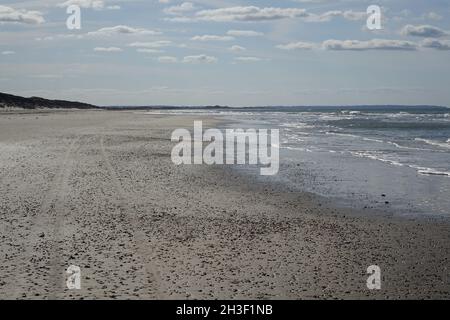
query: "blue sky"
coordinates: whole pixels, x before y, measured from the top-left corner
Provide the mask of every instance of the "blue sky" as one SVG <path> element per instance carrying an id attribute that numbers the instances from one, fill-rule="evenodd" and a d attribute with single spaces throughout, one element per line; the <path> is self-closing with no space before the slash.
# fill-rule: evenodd
<path id="1" fill-rule="evenodd" d="M 280 0 L 276 1 L 206 0 L 75 0 L 1 1 L 0 7 L 0 91 L 19 95 L 78 100 L 101 105 L 195 105 L 216 104 L 238 106 L 267 105 L 339 105 L 362 104 L 430 104 L 450 106 L 450 1 L 386 0 L 382 1 L 340 0 Z M 382 30 L 369 31 L 366 27 L 368 5 L 379 5 L 382 9 Z M 81 7 L 81 30 L 68 30 L 66 7 L 74 3 Z"/>

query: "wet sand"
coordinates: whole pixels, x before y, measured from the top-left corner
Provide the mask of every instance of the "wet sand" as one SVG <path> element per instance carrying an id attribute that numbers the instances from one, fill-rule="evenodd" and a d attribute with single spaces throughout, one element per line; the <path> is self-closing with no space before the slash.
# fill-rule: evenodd
<path id="1" fill-rule="evenodd" d="M 192 128 L 194 118 L 186 116 L 169 116 L 145 115 L 129 112 L 92 111 L 0 114 L 0 299 L 7 299 L 238 299 L 372 299 L 450 298 L 450 224 L 444 221 L 396 218 L 336 208 L 310 194 L 255 180 L 222 166 L 176 166 L 172 164 L 170 134 L 176 128 Z M 382 289 L 371 291 L 366 288 L 366 268 L 371 265 L 379 265 L 382 271 Z M 81 267 L 81 290 L 67 290 L 65 271 L 71 264 Z M 215 120 L 203 118 L 205 124 L 214 125 Z"/>

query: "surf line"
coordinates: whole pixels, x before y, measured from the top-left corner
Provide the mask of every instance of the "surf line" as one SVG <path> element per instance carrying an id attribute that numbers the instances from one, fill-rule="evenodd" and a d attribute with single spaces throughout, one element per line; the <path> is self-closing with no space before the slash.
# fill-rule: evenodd
<path id="1" fill-rule="evenodd" d="M 178 129 L 173 132 L 171 136 L 172 142 L 178 142 L 172 149 L 171 157 L 174 164 L 179 165 L 203 164 L 210 165 L 242 165 L 246 164 L 255 165 L 261 165 L 260 172 L 261 175 L 274 175 L 278 173 L 279 169 L 279 150 L 280 146 L 279 137 L 279 129 L 274 129 L 270 130 L 266 129 L 226 129 L 224 134 L 220 129 L 209 129 L 203 132 L 203 125 L 202 121 L 194 121 L 194 130 L 193 139 L 190 131 L 186 129 Z M 205 148 L 204 143 L 209 143 Z M 193 155 L 192 152 L 192 144 L 193 146 Z"/>

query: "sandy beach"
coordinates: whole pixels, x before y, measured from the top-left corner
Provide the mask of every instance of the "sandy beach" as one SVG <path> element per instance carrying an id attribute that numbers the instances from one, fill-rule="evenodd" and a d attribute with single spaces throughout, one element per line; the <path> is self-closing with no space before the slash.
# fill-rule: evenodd
<path id="1" fill-rule="evenodd" d="M 450 224 L 442 220 L 392 217 L 336 207 L 311 194 L 252 179 L 224 166 L 175 166 L 169 157 L 173 144 L 169 138 L 175 128 L 192 128 L 194 118 L 189 116 L 147 115 L 135 112 L 95 111 L 0 113 L 0 299 L 282 299 L 450 299 Z M 82 290 L 67 290 L 65 271 L 71 264 L 81 267 Z M 382 290 L 368 290 L 366 268 L 376 264 L 382 269 Z M 217 124 L 215 119 L 197 116 L 204 121 L 205 126 Z"/>

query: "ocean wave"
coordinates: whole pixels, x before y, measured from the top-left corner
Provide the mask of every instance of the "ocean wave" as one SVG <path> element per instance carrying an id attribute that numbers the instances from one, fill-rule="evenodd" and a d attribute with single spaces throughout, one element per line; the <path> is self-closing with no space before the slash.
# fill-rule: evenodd
<path id="1" fill-rule="evenodd" d="M 333 115 L 327 114 L 329 115 L 321 115 L 319 116 L 319 120 L 324 121 L 329 121 L 329 122 L 345 120 L 353 120 L 354 118 L 355 117 L 343 116 Z"/>
<path id="2" fill-rule="evenodd" d="M 449 149 L 450 149 L 450 139 L 447 140 L 447 142 L 443 142 L 431 140 L 429 139 L 415 138 L 415 141 L 418 141 L 423 142 L 427 144 L 444 148 Z"/>
<path id="3" fill-rule="evenodd" d="M 361 114 L 361 111 L 347 110 L 343 110 L 339 113 L 349 115 L 357 115 Z"/>
<path id="4" fill-rule="evenodd" d="M 420 148 L 403 146 L 395 142 L 382 140 L 373 138 L 369 138 L 351 134 L 338 133 L 330 132 L 326 132 L 326 134 L 341 136 L 346 136 L 354 138 L 359 138 L 365 141 L 367 141 L 379 143 L 383 143 L 391 145 L 396 147 L 396 148 L 409 150 L 426 151 L 437 151 L 432 149 Z"/>
<path id="5" fill-rule="evenodd" d="M 365 138 L 364 136 L 363 140 L 366 141 L 381 143 L 386 143 L 385 141 L 377 139 L 369 138 Z"/>
<path id="6" fill-rule="evenodd" d="M 402 163 L 394 160 L 384 158 L 379 155 L 377 155 L 367 152 L 350 152 L 352 155 L 363 158 L 366 158 L 379 161 L 393 165 L 397 166 L 408 167 L 416 170 L 418 174 L 425 175 L 445 176 L 450 177 L 450 172 L 448 171 L 443 171 L 433 168 L 424 167 L 420 166 Z"/>
<path id="7" fill-rule="evenodd" d="M 446 176 L 450 177 L 450 172 L 448 171 L 442 171 L 437 169 L 425 167 L 410 165 L 409 167 L 416 169 L 419 174 L 424 175 L 431 175 Z"/>
<path id="8" fill-rule="evenodd" d="M 282 146 L 282 148 L 290 150 L 294 150 L 301 151 L 305 152 L 312 153 L 313 151 L 307 148 L 295 147 L 284 146 L 283 148 Z"/>
<path id="9" fill-rule="evenodd" d="M 415 116 L 413 117 L 417 118 L 417 115 L 406 112 L 400 112 L 398 113 L 391 113 L 381 114 L 381 117 L 385 118 L 403 118 Z"/>
<path id="10" fill-rule="evenodd" d="M 362 138 L 361 136 L 357 135 L 344 133 L 340 133 L 329 131 L 325 132 L 326 135 L 331 135 L 340 136 L 356 138 Z"/>
<path id="11" fill-rule="evenodd" d="M 305 142 L 306 140 L 297 136 L 286 136 L 284 140 L 285 141 L 289 142 L 287 143 L 296 142 Z"/>
<path id="12" fill-rule="evenodd" d="M 351 151 L 350 154 L 351 154 L 358 157 L 366 158 L 379 161 L 397 166 L 405 166 L 405 164 L 399 162 L 394 160 L 387 159 L 375 154 L 367 152 L 363 152 Z"/>
<path id="13" fill-rule="evenodd" d="M 433 150 L 435 149 L 421 148 L 413 147 L 403 146 L 397 143 L 389 141 L 385 141 L 385 143 L 392 145 L 400 149 L 412 150 L 421 151 L 427 151 L 438 152 L 442 152 L 444 151 Z"/>
<path id="14" fill-rule="evenodd" d="M 316 127 L 313 125 L 308 125 L 310 124 L 299 122 L 301 123 L 284 123 L 279 126 L 283 127 L 299 129 L 312 129 Z"/>
<path id="15" fill-rule="evenodd" d="M 445 176 L 449 176 L 450 178 L 450 172 L 447 172 L 439 171 L 432 169 L 428 168 L 425 170 L 418 170 L 418 173 L 424 175 L 434 175 Z"/>
<path id="16" fill-rule="evenodd" d="M 391 120 L 387 121 L 384 119 L 377 119 L 357 118 L 355 119 L 347 119 L 329 120 L 327 121 L 328 125 L 335 127 L 346 129 L 351 129 L 384 130 L 399 130 L 403 131 L 408 130 L 450 130 L 450 123 L 447 121 L 424 121 L 420 119 L 412 121 L 393 121 Z"/>

